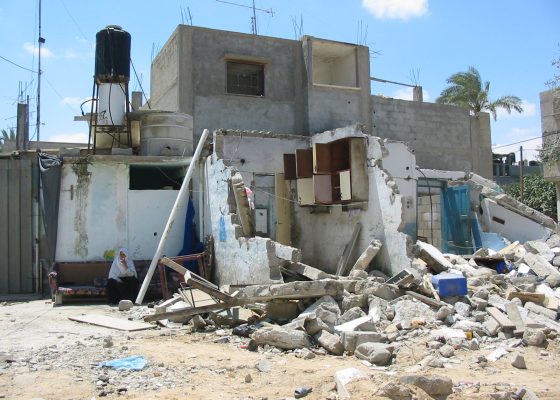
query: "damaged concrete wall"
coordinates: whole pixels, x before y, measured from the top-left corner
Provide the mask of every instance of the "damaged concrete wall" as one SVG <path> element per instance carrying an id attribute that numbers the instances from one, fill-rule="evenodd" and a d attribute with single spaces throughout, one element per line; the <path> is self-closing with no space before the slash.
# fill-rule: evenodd
<path id="1" fill-rule="evenodd" d="M 240 224 L 230 192 L 231 178 L 235 170 L 239 169 L 246 180 L 245 185 L 249 187 L 251 176 L 264 173 L 273 174 L 283 173 L 283 153 L 291 153 L 300 148 L 308 148 L 314 143 L 325 143 L 347 137 L 366 138 L 367 159 L 363 168 L 368 201 L 359 204 L 303 207 L 297 203 L 296 181 L 289 181 L 291 217 L 291 245 L 301 250 L 301 257 L 303 262 L 326 272 L 333 273 L 357 223 L 363 224 L 355 247 L 348 261 L 350 268 L 374 238 L 380 240 L 385 244 L 372 264 L 390 274 L 408 267 L 410 263 L 407 254 L 407 236 L 405 230 L 416 231 L 415 199 L 416 183 L 413 174 L 415 163 L 414 156 L 403 143 L 393 143 L 386 147 L 381 139 L 364 135 L 358 125 L 314 135 L 311 139 L 299 137 L 225 131 L 215 132 L 215 153 L 207 162 L 207 191 L 210 195 L 208 207 L 211 218 L 211 230 L 216 242 L 217 280 L 221 284 L 269 283 L 279 281 L 278 266 L 284 261 L 271 258 L 271 247 L 280 246 L 269 239 L 256 237 L 250 238 L 243 237 L 242 230 L 234 226 Z M 392 179 L 389 170 L 394 170 L 396 178 Z"/>
<path id="2" fill-rule="evenodd" d="M 55 261 L 60 262 L 80 262 L 104 260 L 108 252 L 119 246 L 127 247 L 132 258 L 145 260 L 153 257 L 178 192 L 177 190 L 129 190 L 129 165 L 125 162 L 104 162 L 81 159 L 66 158 L 62 167 L 58 225 L 58 234 Z M 176 255 L 182 249 L 186 205 L 176 219 L 163 254 Z"/>
<path id="3" fill-rule="evenodd" d="M 468 110 L 458 107 L 432 103 L 409 101 L 372 96 L 373 120 L 373 135 L 381 137 L 406 142 L 414 149 L 418 165 L 422 168 L 430 168 L 444 170 L 455 170 L 471 171 L 487 178 L 492 178 L 492 158 L 489 115 L 483 112 L 478 118 L 470 116 Z"/>

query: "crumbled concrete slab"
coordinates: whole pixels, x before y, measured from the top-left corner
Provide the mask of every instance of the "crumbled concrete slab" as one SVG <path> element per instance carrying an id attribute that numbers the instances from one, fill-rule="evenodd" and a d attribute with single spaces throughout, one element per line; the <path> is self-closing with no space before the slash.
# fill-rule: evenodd
<path id="1" fill-rule="evenodd" d="M 367 315 L 366 314 L 360 307 L 353 307 L 342 315 L 340 316 L 336 322 L 337 326 L 356 319 Z"/>
<path id="2" fill-rule="evenodd" d="M 335 332 L 340 333 L 350 331 L 359 331 L 357 330 L 368 331 L 375 330 L 375 324 L 370 316 L 366 316 L 344 323 L 345 324 L 335 326 Z"/>
<path id="3" fill-rule="evenodd" d="M 453 382 L 450 378 L 436 375 L 427 376 L 421 375 L 410 375 L 401 377 L 400 382 L 406 384 L 417 386 L 431 396 L 447 396 L 453 394 Z"/>
<path id="4" fill-rule="evenodd" d="M 344 313 L 350 309 L 356 307 L 364 308 L 368 306 L 368 296 L 364 294 L 348 294 L 350 295 L 345 295 L 342 301 L 342 307 L 341 311 Z"/>
<path id="5" fill-rule="evenodd" d="M 427 305 L 418 301 L 408 300 L 398 300 L 394 305 L 395 315 L 392 322 L 395 324 L 401 324 L 403 328 L 412 326 L 413 320 L 421 319 L 427 322 L 435 320 L 435 312 Z"/>
<path id="6" fill-rule="evenodd" d="M 443 256 L 443 254 L 435 247 L 430 244 L 421 241 L 417 241 L 416 244 L 420 251 L 420 258 L 425 261 L 433 272 L 436 273 L 444 272 L 451 268 L 453 268 L 453 264 Z"/>
<path id="7" fill-rule="evenodd" d="M 248 286 L 243 289 L 243 296 L 249 298 L 253 298 L 261 300 L 284 299 L 293 299 L 318 298 L 327 295 L 335 297 L 343 295 L 344 287 L 340 281 L 328 279 L 313 281 L 300 281 L 281 284 Z"/>
<path id="8" fill-rule="evenodd" d="M 527 302 L 524 307 L 528 310 L 535 313 L 550 319 L 554 321 L 558 319 L 558 315 L 557 311 L 550 310 L 547 308 L 543 307 L 531 302 Z"/>
<path id="9" fill-rule="evenodd" d="M 371 342 L 367 342 L 361 344 L 357 346 L 354 353 L 359 359 L 366 360 L 372 364 L 381 366 L 389 364 L 391 360 L 394 349 L 393 345 Z"/>
<path id="10" fill-rule="evenodd" d="M 299 330 L 285 329 L 278 327 L 264 327 L 254 332 L 251 337 L 257 345 L 264 345 L 266 344 L 283 349 L 309 348 L 311 344 L 309 337 L 307 333 Z"/>
<path id="11" fill-rule="evenodd" d="M 339 336 L 332 334 L 325 330 L 324 330 L 314 335 L 315 340 L 324 348 L 330 353 L 338 356 L 342 355 L 344 351 L 344 347 Z"/>
<path id="12" fill-rule="evenodd" d="M 527 264 L 536 275 L 545 280 L 547 284 L 554 288 L 560 285 L 560 272 L 543 257 L 532 253 L 527 253 L 523 258 L 523 262 Z"/>
<path id="13" fill-rule="evenodd" d="M 367 373 L 356 368 L 348 368 L 341 370 L 337 371 L 334 376 L 338 397 L 341 400 L 347 400 L 351 398 L 351 395 L 346 386 L 351 382 L 358 380 L 368 379 L 369 377 Z"/>
<path id="14" fill-rule="evenodd" d="M 353 353 L 355 351 L 356 347 L 364 343 L 371 342 L 377 342 L 381 343 L 387 341 L 387 335 L 379 332 L 367 331 L 345 331 L 341 333 L 341 338 L 345 351 Z"/>
<path id="15" fill-rule="evenodd" d="M 371 262 L 379 252 L 383 244 L 380 240 L 375 239 L 371 241 L 371 242 L 362 253 L 356 261 L 351 270 L 351 272 L 360 270 L 361 271 L 366 271 L 368 268 Z"/>
<path id="16" fill-rule="evenodd" d="M 317 280 L 334 278 L 332 277 L 334 276 L 318 269 L 300 262 L 294 262 L 286 265 L 285 268 L 291 271 L 296 272 L 312 280 Z"/>
<path id="17" fill-rule="evenodd" d="M 521 369 L 527 369 L 527 368 L 524 357 L 518 352 L 514 352 L 511 357 L 511 365 L 516 368 Z"/>

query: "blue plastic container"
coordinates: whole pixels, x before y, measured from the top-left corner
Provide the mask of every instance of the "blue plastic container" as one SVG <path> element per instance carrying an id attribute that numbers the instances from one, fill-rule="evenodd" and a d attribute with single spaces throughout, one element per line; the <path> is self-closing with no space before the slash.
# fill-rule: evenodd
<path id="1" fill-rule="evenodd" d="M 436 275 L 432 276 L 432 283 L 434 287 L 438 292 L 441 297 L 462 296 L 467 295 L 467 281 L 465 277 L 461 275 L 448 273 L 443 273 Z"/>

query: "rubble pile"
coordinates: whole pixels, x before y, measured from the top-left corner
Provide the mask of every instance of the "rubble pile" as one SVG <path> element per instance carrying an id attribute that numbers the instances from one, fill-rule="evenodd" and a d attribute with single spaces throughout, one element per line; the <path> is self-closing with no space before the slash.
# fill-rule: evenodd
<path id="1" fill-rule="evenodd" d="M 523 349 L 529 346 L 545 347 L 548 342 L 556 339 L 559 332 L 558 309 L 560 298 L 560 236 L 554 234 L 547 240 L 511 244 L 498 252 L 483 248 L 471 256 L 443 254 L 429 244 L 417 242 L 410 269 L 388 278 L 378 271 L 366 272 L 367 268 L 361 268 L 347 277 L 331 276 L 325 279 L 298 281 L 282 284 L 246 287 L 215 305 L 213 311 L 194 305 L 180 307 L 172 311 L 166 308 L 144 318 L 148 321 L 165 320 L 175 315 L 190 323 L 193 331 L 224 329 L 233 336 L 247 338 L 244 347 L 253 351 L 291 351 L 298 357 L 311 358 L 318 354 L 354 356 L 363 364 L 373 368 L 394 366 L 409 342 L 423 343 L 425 349 L 422 360 L 406 369 L 411 375 L 392 382 L 384 390 L 397 393 L 406 392 L 411 385 L 422 388 L 426 383 L 419 374 L 431 368 L 444 368 L 455 363 L 456 352 L 488 349 L 487 355 L 473 358 L 472 368 L 484 368 L 503 357 L 508 357 L 513 367 L 521 369 L 529 368 L 524 360 Z M 437 386 L 442 390 L 433 395 L 449 395 L 454 385 L 449 378 L 438 378 Z M 241 306 L 242 312 L 222 311 L 231 307 Z M 349 380 L 343 373 L 336 383 Z M 507 389 L 512 395 L 517 389 L 512 386 Z M 339 396 L 346 390 L 341 382 Z"/>

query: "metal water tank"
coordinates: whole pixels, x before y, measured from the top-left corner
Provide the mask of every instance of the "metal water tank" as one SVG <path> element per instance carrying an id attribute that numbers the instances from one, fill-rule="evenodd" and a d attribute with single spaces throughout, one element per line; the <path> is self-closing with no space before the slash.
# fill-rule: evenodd
<path id="1" fill-rule="evenodd" d="M 141 119 L 140 136 L 140 155 L 159 156 L 192 156 L 193 150 L 193 119 L 190 115 L 176 112 L 158 111 L 145 112 Z"/>
<path id="2" fill-rule="evenodd" d="M 95 71 L 95 77 L 98 82 L 128 82 L 130 77 L 130 64 L 131 36 L 119 26 L 115 25 L 110 25 L 96 34 Z"/>
<path id="3" fill-rule="evenodd" d="M 125 108 L 126 102 L 126 89 L 123 83 L 100 83 L 99 86 L 98 103 L 97 120 L 97 124 L 103 126 L 124 126 L 126 123 L 126 112 Z"/>

